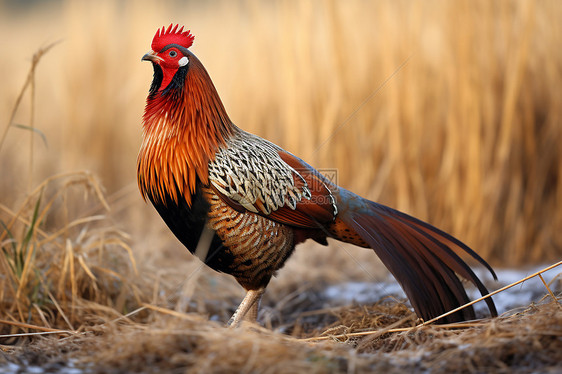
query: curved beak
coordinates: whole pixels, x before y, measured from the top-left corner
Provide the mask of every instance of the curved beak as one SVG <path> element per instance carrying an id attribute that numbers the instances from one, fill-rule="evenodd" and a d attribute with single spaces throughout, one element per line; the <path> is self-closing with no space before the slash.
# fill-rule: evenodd
<path id="1" fill-rule="evenodd" d="M 141 58 L 141 61 L 150 61 L 154 63 L 156 63 L 163 60 L 162 58 L 157 55 L 157 53 L 151 50 L 147 53 Z"/>

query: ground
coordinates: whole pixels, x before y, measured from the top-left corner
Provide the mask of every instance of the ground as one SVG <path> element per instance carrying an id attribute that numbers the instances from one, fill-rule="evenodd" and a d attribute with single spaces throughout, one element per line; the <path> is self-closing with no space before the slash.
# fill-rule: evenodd
<path id="1" fill-rule="evenodd" d="M 227 314 L 219 309 L 225 305 L 216 300 L 208 300 L 205 313 L 184 313 L 148 305 L 143 310 L 124 317 L 104 322 L 96 321 L 74 333 L 9 339 L 3 342 L 0 364 L 5 373 L 35 372 L 90 373 L 192 372 L 197 373 L 285 373 L 308 372 L 313 373 L 414 372 L 449 373 L 497 372 L 502 373 L 559 372 L 562 368 L 562 310 L 560 293 L 556 302 L 548 294 L 535 303 L 505 311 L 498 318 L 475 321 L 463 325 L 432 325 L 420 327 L 415 315 L 403 301 L 394 297 L 387 297 L 375 303 L 359 304 L 355 302 L 345 304 L 357 283 L 342 287 L 347 292 L 337 294 L 333 287 L 322 290 L 316 287 L 293 293 L 279 310 L 271 300 L 265 303 L 260 319 L 263 326 L 247 324 L 238 329 L 226 328 L 223 322 Z M 526 284 L 516 288 L 515 295 L 520 295 Z M 384 282 L 372 288 L 386 289 Z M 326 302 L 345 305 L 326 307 Z M 556 281 L 549 286 L 556 289 Z M 500 313 L 506 307 L 499 305 Z"/>

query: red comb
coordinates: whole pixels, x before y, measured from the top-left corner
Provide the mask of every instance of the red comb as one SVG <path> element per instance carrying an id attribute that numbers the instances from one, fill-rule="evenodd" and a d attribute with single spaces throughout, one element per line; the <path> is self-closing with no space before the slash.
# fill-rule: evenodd
<path id="1" fill-rule="evenodd" d="M 153 39 L 151 46 L 153 51 L 158 52 L 167 45 L 172 43 L 177 44 L 185 48 L 189 48 L 193 44 L 194 36 L 190 34 L 190 30 L 183 32 L 183 26 L 178 30 L 179 25 L 177 24 L 172 28 L 173 24 L 170 24 L 166 30 L 165 26 L 160 29 L 158 29 Z"/>

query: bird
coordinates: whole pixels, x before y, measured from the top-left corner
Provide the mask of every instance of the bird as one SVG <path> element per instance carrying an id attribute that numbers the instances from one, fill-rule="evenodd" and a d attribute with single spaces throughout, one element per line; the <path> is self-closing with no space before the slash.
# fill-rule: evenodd
<path id="1" fill-rule="evenodd" d="M 137 160 L 137 182 L 143 198 L 152 204 L 170 230 L 185 247 L 215 271 L 230 274 L 246 291 L 244 298 L 228 322 L 228 326 L 240 326 L 243 321 L 256 322 L 261 299 L 269 282 L 294 251 L 295 246 L 309 239 L 326 246 L 328 238 L 372 249 L 401 286 L 418 317 L 427 321 L 466 304 L 470 301 L 463 284 L 465 280 L 472 282 L 483 296 L 489 292 L 460 254 L 468 255 L 481 264 L 497 279 L 494 269 L 481 257 L 464 243 L 430 224 L 387 206 L 369 200 L 339 186 L 301 159 L 269 141 L 241 129 L 232 122 L 205 67 L 190 49 L 194 40 L 192 32 L 172 23 L 157 30 L 148 52 L 140 60 L 152 62 L 153 75 L 142 119 L 142 141 Z M 469 305 L 441 319 L 437 323 L 448 323 L 475 319 L 474 309 Z M 485 298 L 491 316 L 498 316 L 492 298 Z"/>

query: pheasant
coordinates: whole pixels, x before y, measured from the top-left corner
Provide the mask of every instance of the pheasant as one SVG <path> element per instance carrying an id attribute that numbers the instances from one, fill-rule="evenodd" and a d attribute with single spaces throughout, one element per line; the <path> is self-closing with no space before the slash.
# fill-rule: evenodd
<path id="1" fill-rule="evenodd" d="M 137 161 L 138 184 L 144 199 L 151 202 L 164 221 L 180 242 L 212 269 L 232 275 L 246 291 L 246 295 L 230 320 L 228 325 L 237 326 L 244 320 L 256 321 L 260 300 L 273 275 L 282 267 L 297 245 L 309 239 L 327 246 L 327 237 L 373 250 L 400 284 L 419 318 L 428 320 L 470 302 L 460 278 L 471 281 L 483 295 L 488 293 L 487 288 L 457 253 L 468 254 L 482 264 L 497 278 L 492 268 L 476 253 L 460 241 L 427 223 L 391 208 L 361 197 L 335 184 L 301 159 L 264 139 L 238 128 L 230 119 L 208 73 L 200 61 L 190 50 L 194 37 L 191 33 L 171 24 L 168 28 L 158 29 L 151 43 L 151 50 L 141 58 L 152 63 L 154 74 L 143 117 L 143 138 Z M 467 307 L 445 317 L 440 322 L 453 322 L 475 318 L 473 307 Z M 493 301 L 487 297 L 486 302 L 491 314 L 498 315 Z"/>

